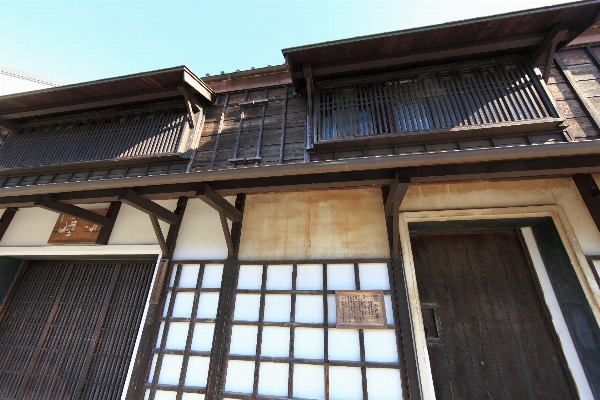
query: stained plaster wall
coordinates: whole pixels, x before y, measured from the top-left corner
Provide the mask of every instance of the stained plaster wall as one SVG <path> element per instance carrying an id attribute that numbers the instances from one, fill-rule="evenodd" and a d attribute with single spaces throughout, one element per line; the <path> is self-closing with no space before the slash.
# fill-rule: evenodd
<path id="1" fill-rule="evenodd" d="M 400 207 L 400 212 L 411 211 L 424 211 L 524 206 L 557 204 L 563 208 L 582 248 L 586 255 L 600 254 L 600 234 L 591 217 L 571 178 L 548 179 L 513 181 L 486 181 L 434 184 L 419 184 L 411 185 Z"/>
<path id="2" fill-rule="evenodd" d="M 246 200 L 240 247 L 239 258 L 243 260 L 268 260 L 368 258 L 380 258 L 389 257 L 389 250 L 381 192 L 379 187 L 371 188 L 275 193 L 248 195 Z"/>

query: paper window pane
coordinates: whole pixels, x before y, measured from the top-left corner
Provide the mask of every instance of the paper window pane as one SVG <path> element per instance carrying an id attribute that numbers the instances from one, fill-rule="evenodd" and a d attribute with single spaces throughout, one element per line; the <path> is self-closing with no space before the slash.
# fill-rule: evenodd
<path id="1" fill-rule="evenodd" d="M 386 263 L 369 263 L 367 264 L 359 264 L 359 268 L 360 284 L 361 290 L 390 290 L 388 268 Z"/>
<path id="2" fill-rule="evenodd" d="M 295 358 L 316 359 L 323 359 L 324 355 L 324 332 L 322 328 L 295 328 L 294 356 Z"/>
<path id="3" fill-rule="evenodd" d="M 323 323 L 323 297 L 320 293 L 319 295 L 296 295 L 295 322 L 312 323 Z"/>
<path id="4" fill-rule="evenodd" d="M 395 330 L 391 329 L 383 330 L 364 330 L 365 354 L 365 361 L 386 362 L 398 362 L 398 355 L 397 351 Z"/>
<path id="5" fill-rule="evenodd" d="M 366 368 L 367 383 L 367 387 L 369 398 L 381 400 L 395 400 L 402 399 L 402 387 L 400 377 L 400 371 L 397 369 Z"/>
<path id="6" fill-rule="evenodd" d="M 266 290 L 292 290 L 292 277 L 293 265 L 269 265 L 267 271 L 267 277 Z"/>
<path id="7" fill-rule="evenodd" d="M 178 286 L 180 288 L 196 288 L 197 282 L 200 266 L 198 265 L 182 265 L 182 269 Z"/>
<path id="8" fill-rule="evenodd" d="M 205 399 L 205 395 L 204 394 L 190 393 L 183 393 L 182 396 L 182 400 L 201 400 Z"/>
<path id="9" fill-rule="evenodd" d="M 360 361 L 360 349 L 359 334 L 358 330 L 350 329 L 329 329 L 328 332 L 328 355 L 330 360 Z"/>
<path id="10" fill-rule="evenodd" d="M 309 265 L 297 265 L 297 277 L 296 288 L 299 290 L 323 290 L 323 278 L 322 274 L 323 266 L 319 264 Z"/>
<path id="11" fill-rule="evenodd" d="M 188 333 L 189 329 L 189 322 L 171 322 L 169 325 L 167 339 L 165 347 L 167 349 L 173 349 L 184 350 L 185 348 Z"/>
<path id="12" fill-rule="evenodd" d="M 225 391 L 229 392 L 248 393 L 252 393 L 254 377 L 254 369 L 255 363 L 252 361 L 248 361 L 228 360 L 227 373 L 225 388 Z"/>
<path id="13" fill-rule="evenodd" d="M 177 385 L 179 381 L 180 374 L 182 365 L 183 357 L 182 355 L 165 354 L 163 357 L 161 368 L 159 376 L 158 383 L 161 384 Z"/>
<path id="14" fill-rule="evenodd" d="M 290 328 L 284 327 L 275 327 L 265 326 L 262 333 L 261 356 L 280 357 L 289 357 Z"/>
<path id="15" fill-rule="evenodd" d="M 329 295 L 327 296 L 328 312 L 328 323 L 336 323 L 336 314 L 337 310 L 336 305 L 335 295 Z"/>
<path id="16" fill-rule="evenodd" d="M 194 292 L 180 292 L 175 294 L 175 300 L 172 317 L 190 318 L 192 310 L 194 298 Z"/>
<path id="17" fill-rule="evenodd" d="M 161 321 L 158 334 L 156 341 L 155 347 L 158 348 L 160 347 L 162 340 L 163 333 L 164 329 L 165 323 L 164 321 Z"/>
<path id="18" fill-rule="evenodd" d="M 258 326 L 235 325 L 232 328 L 232 332 L 230 348 L 230 354 L 243 355 L 256 355 L 256 345 Z"/>
<path id="19" fill-rule="evenodd" d="M 327 290 L 355 290 L 356 286 L 355 287 L 354 264 L 327 264 Z"/>
<path id="20" fill-rule="evenodd" d="M 201 285 L 202 288 L 220 288 L 221 286 L 223 270 L 223 264 L 206 264 L 204 270 L 203 277 Z"/>
<path id="21" fill-rule="evenodd" d="M 195 323 L 194 331 L 191 346 L 191 350 L 198 351 L 211 351 L 212 345 L 215 323 Z"/>
<path id="22" fill-rule="evenodd" d="M 260 362 L 259 373 L 258 394 L 287 397 L 288 385 L 289 364 L 281 363 Z"/>
<path id="23" fill-rule="evenodd" d="M 277 294 L 265 294 L 265 300 L 264 321 L 279 322 L 290 322 L 291 299 L 291 295 Z"/>
<path id="24" fill-rule="evenodd" d="M 362 400 L 362 377 L 360 368 L 348 367 L 329 367 L 329 391 L 331 399 L 342 400 Z M 376 396 L 371 398 L 376 399 Z"/>
<path id="25" fill-rule="evenodd" d="M 237 294 L 236 299 L 234 315 L 234 320 L 253 321 L 258 321 L 259 314 L 260 300 L 260 294 Z"/>
<path id="26" fill-rule="evenodd" d="M 387 324 L 394 324 L 393 309 L 391 297 L 391 295 L 384 295 L 385 308 Z"/>
<path id="27" fill-rule="evenodd" d="M 187 386 L 205 387 L 206 385 L 210 359 L 209 357 L 204 357 L 190 356 L 189 358 L 184 385 Z"/>
<path id="28" fill-rule="evenodd" d="M 257 265 L 241 265 L 240 269 L 238 281 L 238 289 L 255 289 L 260 290 L 262 283 L 262 276 L 263 266 Z"/>
<path id="29" fill-rule="evenodd" d="M 173 292 L 169 291 L 167 293 L 163 311 L 162 317 L 166 317 L 168 312 L 168 309 L 170 304 L 171 294 Z"/>
<path id="30" fill-rule="evenodd" d="M 311 399 L 324 399 L 324 369 L 323 365 L 295 364 L 293 374 L 293 397 Z"/>
<path id="31" fill-rule="evenodd" d="M 197 311 L 196 316 L 198 318 L 208 318 L 215 319 L 217 311 L 218 305 L 219 293 L 213 292 L 201 292 L 199 298 L 199 302 Z"/>
<path id="32" fill-rule="evenodd" d="M 173 391 L 169 391 L 157 390 L 155 394 L 155 400 L 176 400 L 176 392 Z"/>
<path id="33" fill-rule="evenodd" d="M 151 383 L 153 381 L 156 364 L 158 356 L 158 354 L 154 354 L 153 357 L 151 367 L 147 381 L 149 383 Z"/>

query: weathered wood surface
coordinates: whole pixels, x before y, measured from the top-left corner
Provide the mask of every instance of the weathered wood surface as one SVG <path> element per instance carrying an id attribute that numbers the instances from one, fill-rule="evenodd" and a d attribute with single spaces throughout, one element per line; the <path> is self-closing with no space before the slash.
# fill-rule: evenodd
<path id="1" fill-rule="evenodd" d="M 576 397 L 562 362 L 561 350 L 556 348 L 553 332 L 537 291 L 536 283 L 516 232 L 515 230 L 462 233 L 419 234 L 411 237 L 412 247 L 421 303 L 438 305 L 439 342 L 427 344 L 437 398 L 559 398 L 564 399 Z"/>

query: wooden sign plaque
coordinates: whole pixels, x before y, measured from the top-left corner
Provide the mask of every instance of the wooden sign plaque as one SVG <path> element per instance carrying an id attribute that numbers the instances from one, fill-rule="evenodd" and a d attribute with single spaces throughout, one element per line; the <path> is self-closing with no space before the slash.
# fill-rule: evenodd
<path id="1" fill-rule="evenodd" d="M 49 238 L 48 244 L 95 244 L 102 227 L 85 220 L 72 217 L 64 214 L 60 214 Z M 101 215 L 106 215 L 108 210 L 92 210 L 92 211 Z"/>
<path id="2" fill-rule="evenodd" d="M 336 290 L 336 328 L 364 329 L 387 329 L 387 322 L 385 308 L 384 295 L 382 290 Z"/>

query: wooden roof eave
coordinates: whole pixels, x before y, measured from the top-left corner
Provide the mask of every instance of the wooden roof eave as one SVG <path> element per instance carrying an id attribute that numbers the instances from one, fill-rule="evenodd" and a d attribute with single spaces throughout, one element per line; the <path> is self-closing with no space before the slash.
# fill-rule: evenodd
<path id="1" fill-rule="evenodd" d="M 550 48 L 549 39 L 557 25 L 564 24 L 568 29 L 559 39 L 552 42 L 556 50 L 560 50 L 597 21 L 600 14 L 600 0 L 591 0 L 512 13 L 433 26 L 329 42 L 286 49 L 282 51 L 296 90 L 303 89 L 305 79 L 302 65 L 310 64 L 313 79 L 332 79 L 359 74 L 383 72 L 406 67 L 425 66 L 435 63 L 474 59 L 481 56 L 492 57 L 515 53 L 536 58 L 537 65 Z M 534 19 L 535 23 L 525 24 L 516 22 Z M 493 25 L 495 29 L 487 29 Z"/>
<path id="2" fill-rule="evenodd" d="M 211 103 L 216 96 L 212 89 L 185 66 L 173 68 L 71 85 L 4 96 L 0 96 L 0 119 L 3 123 L 2 128 L 6 123 L 14 125 L 26 118 L 39 117 L 121 106 L 131 104 L 165 100 L 183 96 L 177 86 L 182 86 L 186 88 L 204 103 Z"/>

